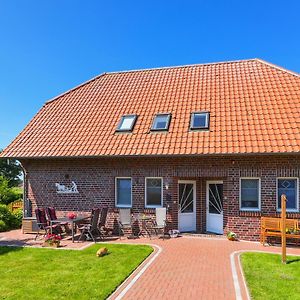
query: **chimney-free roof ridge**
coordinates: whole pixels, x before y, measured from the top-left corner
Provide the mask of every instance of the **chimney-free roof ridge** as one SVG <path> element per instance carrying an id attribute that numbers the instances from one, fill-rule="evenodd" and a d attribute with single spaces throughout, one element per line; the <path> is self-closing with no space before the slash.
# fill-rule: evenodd
<path id="1" fill-rule="evenodd" d="M 182 65 L 173 66 L 157 67 L 151 68 L 137 69 L 118 71 L 105 72 L 100 74 L 64 92 L 52 98 L 51 98 L 45 102 L 44 106 L 50 103 L 75 90 L 105 75 L 110 75 L 135 72 L 140 72 L 156 70 L 170 69 L 191 67 L 200 66 L 223 64 L 237 63 L 251 61 L 259 60 L 255 58 L 250 58 L 252 59 L 244 59 L 227 61 L 213 62 L 205 63 L 201 63 Z"/>
<path id="2" fill-rule="evenodd" d="M 157 70 L 171 69 L 180 68 L 184 68 L 200 66 L 205 66 L 223 64 L 227 64 L 244 62 L 248 62 L 258 60 L 255 58 L 251 58 L 249 59 L 245 59 L 226 61 L 212 62 L 204 63 L 200 63 L 181 65 L 172 66 L 156 67 L 151 68 L 135 69 L 129 70 L 113 71 L 105 73 L 108 74 L 106 75 L 124 73 L 139 72 Z"/>
<path id="3" fill-rule="evenodd" d="M 110 75 L 135 72 L 140 72 L 169 69 L 184 68 L 200 66 L 205 66 L 222 64 L 226 64 L 246 62 L 257 61 L 261 63 L 265 64 L 276 69 L 298 77 L 299 77 L 299 74 L 297 73 L 281 67 L 272 63 L 270 63 L 262 59 L 258 58 L 251 58 L 249 59 L 245 59 L 226 61 L 213 62 L 192 64 L 172 66 L 158 67 L 151 68 L 137 69 L 119 71 L 105 72 L 90 79 L 78 85 L 73 88 L 66 91 L 46 101 L 44 105 L 46 105 L 79 88 L 105 75 Z"/>

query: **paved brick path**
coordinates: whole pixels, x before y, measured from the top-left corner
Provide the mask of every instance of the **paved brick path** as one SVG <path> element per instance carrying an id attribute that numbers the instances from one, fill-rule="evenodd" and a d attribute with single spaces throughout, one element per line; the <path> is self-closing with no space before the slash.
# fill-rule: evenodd
<path id="1" fill-rule="evenodd" d="M 157 300 L 162 299 L 190 299 L 203 299 L 207 300 L 212 299 L 236 299 L 230 260 L 230 254 L 239 250 L 253 250 L 277 252 L 280 251 L 280 247 L 263 247 L 259 244 L 246 242 L 230 242 L 222 238 L 211 239 L 207 238 L 183 237 L 182 238 L 167 240 L 138 240 L 137 242 L 152 243 L 158 245 L 162 248 L 162 252 L 150 266 L 127 292 L 122 299 L 153 299 Z M 238 271 L 242 299 L 246 299 L 246 294 L 241 279 L 241 275 Z M 288 253 L 300 255 L 300 249 L 289 249 Z M 116 297 L 122 290 L 111 298 L 116 300 Z"/>

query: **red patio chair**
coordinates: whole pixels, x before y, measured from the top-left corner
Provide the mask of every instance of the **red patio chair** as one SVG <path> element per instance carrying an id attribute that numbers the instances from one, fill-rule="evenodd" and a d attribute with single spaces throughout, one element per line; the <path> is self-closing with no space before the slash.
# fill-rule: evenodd
<path id="1" fill-rule="evenodd" d="M 58 220 L 57 219 L 56 211 L 54 207 L 47 207 L 46 210 L 46 212 L 49 222 L 52 221 Z M 68 226 L 68 222 L 58 222 L 60 223 L 55 223 L 57 224 L 64 227 L 65 228 L 65 232 L 68 233 L 70 232 L 70 230 Z"/>
<path id="2" fill-rule="evenodd" d="M 40 233 L 40 230 L 44 230 L 44 232 L 45 232 L 43 236 L 47 235 L 51 230 L 52 228 L 52 233 L 60 234 L 59 233 L 60 229 L 61 231 L 59 224 L 55 224 L 50 226 L 48 221 L 47 221 L 45 209 L 43 208 L 36 208 L 35 211 L 35 213 L 37 221 L 38 231 L 36 236 L 35 239 L 36 240 Z"/>

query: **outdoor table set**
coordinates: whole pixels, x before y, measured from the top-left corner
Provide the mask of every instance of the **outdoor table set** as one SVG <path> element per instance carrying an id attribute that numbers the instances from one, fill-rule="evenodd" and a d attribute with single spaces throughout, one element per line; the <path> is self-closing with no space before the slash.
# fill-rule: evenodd
<path id="1" fill-rule="evenodd" d="M 68 217 L 64 217 L 58 218 L 55 220 L 50 220 L 50 225 L 58 224 L 62 224 L 66 223 L 70 224 L 71 228 L 72 242 L 74 242 L 75 235 L 77 227 L 77 224 L 87 219 L 88 219 L 88 217 L 83 215 L 79 215 L 72 218 Z M 52 235 L 52 230 L 53 226 L 50 226 L 50 231 Z"/>

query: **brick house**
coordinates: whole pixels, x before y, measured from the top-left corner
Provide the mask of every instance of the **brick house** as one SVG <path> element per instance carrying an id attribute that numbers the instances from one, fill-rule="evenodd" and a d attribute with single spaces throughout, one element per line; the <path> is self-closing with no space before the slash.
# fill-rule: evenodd
<path id="1" fill-rule="evenodd" d="M 131 71 L 104 73 L 47 102 L 28 125 L 4 151 L 0 156 L 19 159 L 25 171 L 25 192 L 27 201 L 32 204 L 30 211 L 37 206 L 54 206 L 62 213 L 69 211 L 89 211 L 92 207 L 108 205 L 110 209 L 110 221 L 116 218 L 120 207 L 131 207 L 133 213 L 153 214 L 156 207 L 168 207 L 168 216 L 174 227 L 182 231 L 214 232 L 221 234 L 232 229 L 241 239 L 258 240 L 261 215 L 279 215 L 280 207 L 279 197 L 283 193 L 287 194 L 288 218 L 299 218 L 300 137 L 300 75 L 258 59 L 249 60 Z M 70 192 L 59 191 L 63 184 Z"/>

